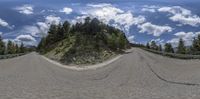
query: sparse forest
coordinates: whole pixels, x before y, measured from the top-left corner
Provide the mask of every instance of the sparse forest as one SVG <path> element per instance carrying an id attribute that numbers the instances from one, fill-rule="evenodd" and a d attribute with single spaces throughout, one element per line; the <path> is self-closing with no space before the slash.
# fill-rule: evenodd
<path id="1" fill-rule="evenodd" d="M 25 47 L 23 43 L 20 44 L 20 45 L 13 43 L 15 42 L 9 41 L 7 43 L 3 42 L 3 40 L 1 36 L 0 37 L 0 55 L 13 54 L 24 53 L 28 51 L 29 51 L 29 49 Z"/>
<path id="2" fill-rule="evenodd" d="M 200 35 L 197 36 L 199 37 L 194 38 L 191 46 L 186 46 L 184 41 L 181 37 L 179 40 L 178 46 L 174 48 L 173 47 L 171 43 L 168 43 L 164 44 L 164 48 L 163 49 L 161 45 L 157 45 L 155 41 L 151 41 L 149 44 L 149 41 L 146 45 L 146 48 L 149 49 L 158 50 L 156 51 L 161 51 L 169 53 L 185 54 L 196 55 L 200 55 Z"/>
<path id="3" fill-rule="evenodd" d="M 55 25 L 51 25 L 51 26 L 48 32 L 48 36 L 41 39 L 41 41 L 38 46 L 37 50 L 41 53 L 44 54 L 49 57 L 67 64 L 69 63 L 80 64 L 95 63 L 95 61 L 101 62 L 101 61 L 110 57 L 114 54 L 121 52 L 125 49 L 129 48 L 131 46 L 130 45 L 124 33 L 120 30 L 106 24 L 100 21 L 96 18 L 92 19 L 88 17 L 87 17 L 83 23 L 82 22 L 78 22 L 75 24 L 71 24 L 67 21 L 66 20 L 63 24 Z"/>

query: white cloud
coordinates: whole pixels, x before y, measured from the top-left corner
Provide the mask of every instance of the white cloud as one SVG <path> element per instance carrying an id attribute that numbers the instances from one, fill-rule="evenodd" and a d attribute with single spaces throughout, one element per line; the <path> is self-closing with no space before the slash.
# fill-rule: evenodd
<path id="1" fill-rule="evenodd" d="M 152 12 L 153 13 L 157 11 L 155 9 L 143 8 L 142 7 L 142 11 L 147 12 Z"/>
<path id="2" fill-rule="evenodd" d="M 173 14 L 178 14 L 187 15 L 191 15 L 191 11 L 186 9 L 179 6 L 175 6 L 171 7 L 162 7 L 157 10 L 160 12 L 167 12 Z"/>
<path id="3" fill-rule="evenodd" d="M 156 38 L 158 39 L 153 39 L 150 41 L 154 41 L 159 44 L 164 44 L 164 40 L 160 38 Z"/>
<path id="4" fill-rule="evenodd" d="M 173 44 L 175 47 L 178 46 L 179 40 L 181 37 L 184 41 L 186 46 L 188 46 L 192 44 L 193 39 L 199 35 L 200 33 L 200 32 L 179 32 L 174 34 L 176 37 L 168 41 L 168 42 Z"/>
<path id="5" fill-rule="evenodd" d="M 20 35 L 16 37 L 16 41 L 17 40 L 25 42 L 33 42 L 31 41 L 35 42 L 37 40 L 30 35 Z"/>
<path id="6" fill-rule="evenodd" d="M 18 44 L 21 44 L 22 43 L 26 45 L 37 45 L 37 42 L 35 38 L 30 35 L 20 35 L 18 36 L 14 39 L 10 41 L 12 41 Z"/>
<path id="7" fill-rule="evenodd" d="M 4 20 L 0 18 L 0 26 L 9 28 L 10 29 L 11 29 L 15 26 L 11 26 L 8 24 L 9 23 Z"/>
<path id="8" fill-rule="evenodd" d="M 131 26 L 133 25 L 137 25 L 145 22 L 145 17 L 141 16 L 135 17 L 132 13 L 131 11 L 125 11 L 114 6 L 110 4 L 103 3 L 101 4 L 88 4 L 86 9 L 81 9 L 81 12 L 82 16 L 78 16 L 76 19 L 76 20 L 80 20 L 88 16 L 92 18 L 94 18 L 94 17 L 99 19 L 104 22 L 104 23 L 109 24 L 118 28 L 119 28 L 127 33 L 128 33 Z"/>
<path id="9" fill-rule="evenodd" d="M 26 45 L 36 46 L 37 44 L 37 40 L 33 37 L 30 35 L 19 35 L 14 39 L 3 39 L 3 43 L 4 42 L 7 44 L 8 41 L 14 42 L 16 44 L 20 45 L 22 42 L 25 46 Z"/>
<path id="10" fill-rule="evenodd" d="M 180 14 L 177 14 L 169 18 L 173 21 L 178 22 L 179 22 L 183 24 L 183 25 L 187 25 L 196 26 L 200 24 L 200 17 L 196 16 L 197 15 L 193 16 L 189 16 L 187 17 Z"/>
<path id="11" fill-rule="evenodd" d="M 134 35 L 132 35 L 128 37 L 129 42 L 131 43 L 135 43 L 134 39 L 135 39 Z"/>
<path id="12" fill-rule="evenodd" d="M 146 20 L 147 19 L 143 16 L 134 16 L 132 12 L 130 11 L 125 11 L 110 4 L 104 3 L 100 3 L 102 4 L 87 4 L 87 7 L 80 10 L 81 16 L 77 16 L 76 19 L 72 20 L 72 23 L 74 23 L 78 21 L 81 22 L 79 21 L 83 22 L 86 17 L 97 18 L 103 22 L 110 25 L 120 29 L 126 33 L 127 37 L 130 42 L 135 43 L 134 40 L 134 35 L 130 34 L 129 33 L 130 27 L 134 25 L 139 25 L 145 22 Z"/>
<path id="13" fill-rule="evenodd" d="M 50 15 L 45 18 L 45 23 L 50 24 L 56 24 L 56 25 L 60 23 L 61 22 L 61 18 L 60 17 L 52 16 L 54 15 Z"/>
<path id="14" fill-rule="evenodd" d="M 30 26 L 24 26 L 24 27 L 21 32 L 24 33 L 30 34 L 35 37 L 42 37 L 46 36 L 50 26 L 52 24 L 58 25 L 61 21 L 61 18 L 59 17 L 54 16 L 50 15 L 45 17 L 45 21 L 43 22 L 37 22 L 36 25 Z"/>
<path id="15" fill-rule="evenodd" d="M 179 6 L 175 6 L 171 7 L 162 7 L 157 10 L 160 12 L 167 12 L 173 15 L 169 15 L 171 16 L 169 19 L 175 22 L 178 22 L 184 25 L 199 26 L 200 24 L 200 17 L 196 15 L 193 15 L 190 10 L 183 8 Z"/>
<path id="16" fill-rule="evenodd" d="M 10 25 L 4 20 L 0 18 L 0 26 L 6 27 Z"/>
<path id="17" fill-rule="evenodd" d="M 159 36 L 163 34 L 164 33 L 171 32 L 173 29 L 171 27 L 167 26 L 163 26 L 155 25 L 149 22 L 145 23 L 141 25 L 138 26 L 138 28 L 142 29 L 138 32 L 143 33 L 148 32 L 146 33 L 151 34 L 155 36 Z"/>
<path id="18" fill-rule="evenodd" d="M 30 15 L 33 14 L 33 9 L 34 11 L 33 6 L 29 5 L 24 5 L 22 6 L 14 8 L 18 11 L 20 11 L 18 12 L 26 15 Z"/>
<path id="19" fill-rule="evenodd" d="M 59 11 L 62 12 L 66 14 L 71 14 L 73 11 L 74 10 L 68 7 L 65 7 L 61 10 Z"/>
<path id="20" fill-rule="evenodd" d="M 146 12 L 150 12 L 155 13 L 159 7 L 160 6 L 150 5 L 144 5 L 141 10 L 142 11 Z"/>

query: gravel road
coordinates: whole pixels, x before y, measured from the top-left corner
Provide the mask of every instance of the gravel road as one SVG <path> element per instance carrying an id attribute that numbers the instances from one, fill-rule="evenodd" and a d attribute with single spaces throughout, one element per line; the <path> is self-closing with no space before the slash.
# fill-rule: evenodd
<path id="1" fill-rule="evenodd" d="M 185 60 L 173 59 L 153 54 L 137 48 L 134 48 L 131 52 L 125 54 L 117 60 L 110 64 L 101 68 L 94 70 L 89 70 L 79 71 L 63 68 L 52 63 L 48 61 L 41 56 L 36 53 L 30 53 L 30 54 L 11 59 L 4 60 L 0 60 L 0 99 L 200 99 L 200 60 Z"/>

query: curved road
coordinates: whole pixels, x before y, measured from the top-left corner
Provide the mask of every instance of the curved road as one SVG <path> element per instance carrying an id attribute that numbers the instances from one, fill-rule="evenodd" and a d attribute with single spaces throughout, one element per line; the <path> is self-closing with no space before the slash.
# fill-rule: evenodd
<path id="1" fill-rule="evenodd" d="M 77 71 L 64 68 L 55 65 L 45 59 L 39 55 L 35 53 L 33 53 L 15 58 L 11 59 L 4 60 L 0 60 L 0 99 L 200 99 L 200 60 L 181 60 L 164 57 L 147 52 L 140 49 L 134 48 L 131 52 L 124 55 L 119 59 L 115 61 L 107 66 L 94 70 Z"/>

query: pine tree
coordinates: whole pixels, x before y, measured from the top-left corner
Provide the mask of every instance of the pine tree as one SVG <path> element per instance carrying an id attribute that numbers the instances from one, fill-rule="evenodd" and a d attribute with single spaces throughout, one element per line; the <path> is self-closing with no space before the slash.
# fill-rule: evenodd
<path id="1" fill-rule="evenodd" d="M 154 50 L 158 50 L 158 46 L 157 46 L 155 41 L 152 41 L 151 44 L 150 48 Z"/>
<path id="2" fill-rule="evenodd" d="M 15 53 L 19 53 L 20 51 L 18 44 L 15 44 Z"/>
<path id="3" fill-rule="evenodd" d="M 164 51 L 170 53 L 174 53 L 174 50 L 171 44 L 172 43 L 167 43 L 166 42 Z"/>
<path id="4" fill-rule="evenodd" d="M 180 39 L 179 42 L 177 52 L 179 54 L 186 54 L 186 47 L 185 47 L 183 39 Z"/>
<path id="5" fill-rule="evenodd" d="M 197 51 L 200 51 L 200 33 L 197 38 Z"/>
<path id="6" fill-rule="evenodd" d="M 21 43 L 20 48 L 20 53 L 25 53 L 25 48 L 23 43 Z"/>
<path id="7" fill-rule="evenodd" d="M 14 54 L 15 52 L 15 50 L 13 42 L 9 40 L 7 44 L 7 53 L 10 54 Z"/>
<path id="8" fill-rule="evenodd" d="M 198 40 L 195 38 L 194 38 L 192 43 L 191 50 L 193 52 L 199 51 L 198 50 Z"/>
<path id="9" fill-rule="evenodd" d="M 149 49 L 150 49 L 149 41 L 148 43 L 147 41 L 146 48 Z"/>
<path id="10" fill-rule="evenodd" d="M 5 53 L 5 44 L 2 39 L 2 38 L 0 34 L 0 55 L 4 55 Z"/>
<path id="11" fill-rule="evenodd" d="M 70 34 L 69 34 L 71 27 L 70 23 L 67 21 L 66 20 L 63 24 L 63 28 L 62 26 L 64 35 L 65 38 L 69 37 Z"/>
<path id="12" fill-rule="evenodd" d="M 160 44 L 158 48 L 159 51 L 162 51 L 162 45 Z"/>

